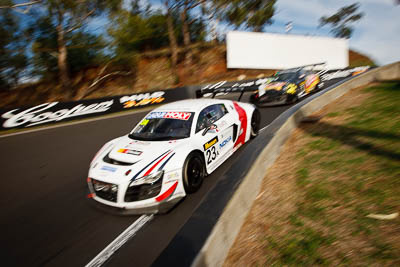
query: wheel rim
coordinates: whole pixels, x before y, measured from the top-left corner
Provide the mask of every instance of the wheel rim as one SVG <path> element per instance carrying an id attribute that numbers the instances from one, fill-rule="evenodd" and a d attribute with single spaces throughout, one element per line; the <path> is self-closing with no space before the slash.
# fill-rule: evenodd
<path id="1" fill-rule="evenodd" d="M 192 187 L 196 187 L 200 185 L 202 180 L 203 172 L 203 168 L 201 160 L 197 157 L 196 157 L 189 161 L 187 172 L 188 182 L 188 184 Z"/>

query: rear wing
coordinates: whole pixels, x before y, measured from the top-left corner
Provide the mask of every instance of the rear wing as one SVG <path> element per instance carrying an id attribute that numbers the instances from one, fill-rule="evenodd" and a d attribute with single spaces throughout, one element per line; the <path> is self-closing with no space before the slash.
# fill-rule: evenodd
<path id="1" fill-rule="evenodd" d="M 200 89 L 196 90 L 196 97 L 198 98 L 203 97 L 207 97 L 211 96 L 213 99 L 215 96 L 222 95 L 232 93 L 240 93 L 238 100 L 239 102 L 245 92 L 253 92 L 258 90 L 259 86 L 275 79 L 272 77 L 263 78 L 259 79 L 242 81 L 238 82 L 231 82 L 223 81 L 213 84 L 209 84 L 204 86 Z"/>
<path id="2" fill-rule="evenodd" d="M 282 70 L 277 73 L 284 73 L 295 72 L 299 71 L 303 69 L 312 70 L 310 71 L 315 71 L 318 69 L 325 72 L 327 71 L 326 68 L 326 62 L 320 62 L 322 63 L 309 64 L 296 67 L 283 70 Z M 318 68 L 319 67 L 321 68 Z"/>

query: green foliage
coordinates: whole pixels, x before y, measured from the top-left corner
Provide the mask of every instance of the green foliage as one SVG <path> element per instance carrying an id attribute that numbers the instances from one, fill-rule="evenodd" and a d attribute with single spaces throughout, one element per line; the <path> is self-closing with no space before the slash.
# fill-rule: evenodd
<path id="1" fill-rule="evenodd" d="M 272 18 L 275 12 L 275 8 L 276 0 L 246 0 L 248 1 L 240 0 L 229 1 L 225 0 L 213 0 L 216 6 L 220 7 L 217 12 L 222 19 L 226 22 L 233 25 L 237 28 L 243 27 L 248 28 L 254 31 L 261 32 L 264 26 L 272 24 Z"/>
<path id="2" fill-rule="evenodd" d="M 57 34 L 51 22 L 51 18 L 42 16 L 34 27 L 29 30 L 34 32 L 35 38 L 32 46 L 33 58 L 32 56 L 33 70 L 33 74 L 46 79 L 56 79 L 58 74 L 57 57 Z M 67 60 L 72 75 L 88 67 L 101 65 L 106 58 L 102 51 L 105 46 L 105 41 L 99 36 L 94 35 L 81 30 L 82 31 L 71 32 L 66 36 L 67 42 L 67 47 L 68 55 Z"/>
<path id="3" fill-rule="evenodd" d="M 142 51 L 156 49 L 167 45 L 168 43 L 166 24 L 165 17 L 161 14 L 155 14 L 147 18 L 143 18 L 142 16 L 127 13 L 119 17 L 116 25 L 109 29 L 109 33 L 115 40 L 117 44 L 117 54 L 126 53 L 130 53 L 134 51 Z"/>
<path id="4" fill-rule="evenodd" d="M 8 90 L 17 84 L 21 76 L 28 63 L 25 53 L 25 46 L 23 42 L 23 35 L 20 28 L 18 17 L 9 10 L 7 9 L 0 9 L 0 55 L 1 53 L 0 62 L 0 91 Z M 12 1 L 2 1 L 2 4 L 8 5 Z"/>
<path id="5" fill-rule="evenodd" d="M 361 19 L 364 15 L 362 12 L 356 13 L 361 4 L 355 3 L 348 6 L 342 7 L 338 12 L 333 15 L 328 17 L 324 16 L 320 18 L 320 27 L 330 24 L 332 27 L 331 31 L 335 37 L 344 38 L 350 38 L 353 32 L 353 27 L 349 26 L 349 24 L 357 21 Z"/>
<path id="6" fill-rule="evenodd" d="M 108 30 L 109 35 L 114 39 L 115 45 L 115 52 L 117 57 L 121 57 L 124 55 L 128 57 L 138 53 L 168 47 L 169 43 L 166 16 L 159 12 L 138 11 L 136 7 L 129 12 L 121 12 L 120 16 L 116 18 L 115 22 Z M 200 20 L 196 20 L 190 24 L 191 42 L 203 41 L 205 37 L 205 24 Z M 176 9 L 172 14 L 174 23 L 175 34 L 179 44 L 183 44 L 182 28 L 182 24 L 179 18 L 179 14 Z"/>
<path id="7" fill-rule="evenodd" d="M 104 40 L 99 36 L 94 35 L 86 32 L 78 32 L 71 35 L 68 50 L 68 63 L 72 74 L 77 73 L 82 70 L 89 67 L 96 67 L 102 64 L 108 60 L 108 56 L 107 58 L 102 51 L 106 44 Z"/>

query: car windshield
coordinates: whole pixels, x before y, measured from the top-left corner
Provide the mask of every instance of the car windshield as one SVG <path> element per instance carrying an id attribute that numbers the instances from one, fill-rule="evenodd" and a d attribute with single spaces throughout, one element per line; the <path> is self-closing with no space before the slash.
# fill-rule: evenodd
<path id="1" fill-rule="evenodd" d="M 172 140 L 186 138 L 190 136 L 191 127 L 194 113 L 192 112 L 151 112 L 137 125 L 129 135 L 130 139 L 140 140 L 155 141 L 159 141 Z"/>
<path id="2" fill-rule="evenodd" d="M 276 74 L 276 78 L 277 77 L 279 81 L 284 81 L 291 80 L 296 78 L 296 74 L 298 73 L 295 72 L 290 72 L 286 73 L 280 73 Z"/>

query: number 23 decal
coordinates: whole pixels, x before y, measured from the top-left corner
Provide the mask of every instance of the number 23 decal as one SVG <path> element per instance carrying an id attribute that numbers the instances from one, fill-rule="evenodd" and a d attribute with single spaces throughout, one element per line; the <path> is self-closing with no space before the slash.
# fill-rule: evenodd
<path id="1" fill-rule="evenodd" d="M 208 150 L 206 151 L 207 163 L 208 164 L 212 163 L 212 161 L 216 159 L 217 155 L 216 150 L 214 145 L 213 147 L 212 147 Z"/>

